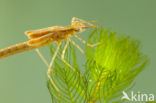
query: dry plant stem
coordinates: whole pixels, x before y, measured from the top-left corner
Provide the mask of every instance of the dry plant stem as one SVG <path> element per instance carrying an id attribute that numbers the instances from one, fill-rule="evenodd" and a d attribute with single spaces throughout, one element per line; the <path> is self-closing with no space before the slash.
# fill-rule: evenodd
<path id="1" fill-rule="evenodd" d="M 69 41 L 79 49 L 82 54 L 86 56 L 86 55 L 82 48 L 72 40 L 70 38 Z"/>
<path id="2" fill-rule="evenodd" d="M 47 73 L 48 77 L 50 80 L 50 81 L 54 87 L 57 91 L 58 93 L 60 91 L 55 84 L 50 75 L 51 71 L 52 73 L 52 68 L 51 68 L 54 62 L 54 58 L 55 59 L 61 44 L 61 42 L 58 42 L 58 45 L 54 54 L 49 65 L 48 72 Z"/>
<path id="3" fill-rule="evenodd" d="M 76 38 L 89 47 L 94 47 L 101 44 L 101 42 L 99 42 L 95 44 L 90 44 L 88 43 L 84 40 L 79 37 L 80 36 L 74 35 Z"/>

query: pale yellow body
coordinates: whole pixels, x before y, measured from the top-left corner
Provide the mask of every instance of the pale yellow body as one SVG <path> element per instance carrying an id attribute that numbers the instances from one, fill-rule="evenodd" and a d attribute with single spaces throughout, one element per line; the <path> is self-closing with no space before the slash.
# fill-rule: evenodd
<path id="1" fill-rule="evenodd" d="M 28 43 L 26 42 L 21 43 L 11 46 L 7 48 L 1 49 L 0 52 L 0 59 L 7 57 L 11 55 L 12 55 L 22 52 L 30 50 L 44 46 L 52 43 L 52 41 L 50 41 L 44 44 L 33 46 L 28 45 Z"/>
<path id="2" fill-rule="evenodd" d="M 65 52 L 68 46 L 69 42 L 70 42 L 77 47 L 80 51 L 81 52 L 85 55 L 85 52 L 80 48 L 78 44 L 77 44 L 72 40 L 69 38 L 72 36 L 76 38 L 83 43 L 90 47 L 93 47 L 98 45 L 102 43 L 97 43 L 93 45 L 88 43 L 76 35 L 76 33 L 80 33 L 84 31 L 87 28 L 92 27 L 97 28 L 97 26 L 95 26 L 92 24 L 91 23 L 96 21 L 93 21 L 87 22 L 81 19 L 74 17 L 72 19 L 72 22 L 70 26 L 64 26 L 66 27 L 60 26 L 55 26 L 41 29 L 37 30 L 26 31 L 25 33 L 28 37 L 30 39 L 29 41 L 17 44 L 4 49 L 1 49 L 0 52 L 0 59 L 12 55 L 22 52 L 30 50 L 37 48 L 39 48 L 50 44 L 54 42 L 57 42 L 58 44 L 53 56 L 50 62 L 51 63 L 47 63 L 47 62 L 43 56 L 39 51 L 40 50 L 36 49 L 37 52 L 43 61 L 48 67 L 48 70 L 47 75 L 51 83 L 58 92 L 60 91 L 58 87 L 55 84 L 52 78 L 51 77 L 51 72 L 53 72 L 53 69 L 51 68 L 54 62 L 54 60 L 58 52 L 62 42 L 62 40 L 65 40 L 66 42 L 62 52 L 61 58 L 64 63 L 71 68 L 71 69 L 79 74 L 74 67 L 67 62 L 64 57 L 65 56 Z M 88 24 L 88 26 L 83 25 L 85 24 Z M 81 74 L 80 77 L 82 78 Z"/>
<path id="3" fill-rule="evenodd" d="M 26 42 L 20 43 L 0 50 L 0 59 L 12 55 L 22 52 L 30 50 L 41 47 L 48 45 L 54 42 L 60 43 L 62 40 L 66 40 L 71 36 L 76 36 L 76 32 L 77 33 L 83 32 L 86 28 L 92 27 L 96 28 L 98 26 L 95 26 L 91 24 L 90 24 L 91 22 L 95 22 L 96 21 L 87 22 L 83 21 L 80 19 L 73 17 L 72 21 L 72 25 L 68 26 L 56 26 L 40 29 L 36 30 L 26 31 L 25 33 L 28 37 L 30 40 Z M 89 26 L 85 26 L 84 24 L 88 24 L 89 23 Z M 76 21 L 79 20 L 81 21 Z"/>

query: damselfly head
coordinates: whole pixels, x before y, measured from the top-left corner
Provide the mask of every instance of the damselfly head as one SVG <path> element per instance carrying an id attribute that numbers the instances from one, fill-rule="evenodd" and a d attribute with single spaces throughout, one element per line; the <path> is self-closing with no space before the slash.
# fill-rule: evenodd
<path id="1" fill-rule="evenodd" d="M 72 26 L 74 26 L 74 27 L 78 33 L 84 32 L 83 31 L 87 28 L 92 28 L 90 27 L 94 28 L 98 28 L 99 27 L 92 24 L 93 23 L 97 21 L 86 21 L 79 19 L 77 20 L 72 20 Z"/>

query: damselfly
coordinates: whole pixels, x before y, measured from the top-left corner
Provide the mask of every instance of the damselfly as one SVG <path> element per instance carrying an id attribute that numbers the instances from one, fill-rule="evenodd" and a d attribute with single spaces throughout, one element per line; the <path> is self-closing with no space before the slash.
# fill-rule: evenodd
<path id="1" fill-rule="evenodd" d="M 62 40 L 65 40 L 66 42 L 62 52 L 61 58 L 63 62 L 67 65 L 74 71 L 75 71 L 75 68 L 68 63 L 64 58 L 65 52 L 68 46 L 69 42 L 70 42 L 77 47 L 80 51 L 81 52 L 85 55 L 85 52 L 80 48 L 78 44 L 76 44 L 72 39 L 71 41 L 70 37 L 74 37 L 76 38 L 83 43 L 90 47 L 93 47 L 100 44 L 101 43 L 97 43 L 93 45 L 88 43 L 82 39 L 78 36 L 75 34 L 83 32 L 85 29 L 90 28 L 95 28 L 99 27 L 92 24 L 92 23 L 97 21 L 85 21 L 81 19 L 74 17 L 73 16 L 71 23 L 71 25 L 67 26 L 54 26 L 46 28 L 36 30 L 26 31 L 25 34 L 29 37 L 27 38 L 31 39 L 25 42 L 14 45 L 7 48 L 3 49 L 0 50 L 0 58 L 3 58 L 12 55 L 22 52 L 34 49 L 36 49 L 37 52 L 44 62 L 48 67 L 48 71 L 47 74 L 49 79 L 56 89 L 56 90 L 60 91 L 59 90 L 55 85 L 50 75 L 50 74 L 52 71 L 51 67 L 52 67 L 54 60 L 57 54 L 62 42 Z M 53 56 L 50 62 L 50 64 L 48 64 L 37 48 L 39 48 L 50 44 L 54 42 L 57 42 L 58 45 L 57 46 L 56 51 L 55 51 Z"/>

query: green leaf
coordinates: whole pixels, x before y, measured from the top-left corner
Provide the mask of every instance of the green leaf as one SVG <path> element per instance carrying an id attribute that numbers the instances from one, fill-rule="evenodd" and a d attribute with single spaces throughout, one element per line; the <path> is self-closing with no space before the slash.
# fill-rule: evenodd
<path id="1" fill-rule="evenodd" d="M 90 35 L 88 39 L 88 43 L 93 44 L 101 41 L 101 44 L 93 48 L 86 46 L 86 63 L 84 64 L 78 65 L 78 59 L 76 51 L 76 47 L 70 44 L 67 50 L 65 55 L 65 59 L 78 71 L 78 73 L 73 71 L 66 65 L 62 62 L 61 57 L 62 50 L 64 45 L 62 45 L 59 53 L 55 60 L 54 67 L 53 65 L 54 74 L 50 74 L 53 80 L 60 91 L 56 91 L 54 87 L 48 79 L 47 86 L 49 90 L 52 99 L 52 103 L 108 103 L 110 102 L 115 103 L 125 102 L 121 100 L 122 90 L 127 91 L 134 87 L 134 80 L 139 73 L 144 69 L 148 62 L 148 58 L 140 52 L 140 41 L 131 38 L 131 37 L 124 35 L 117 35 L 117 33 L 101 28 L 101 29 L 93 31 Z M 54 46 L 50 46 L 50 53 L 53 54 L 56 47 Z M 80 65 L 85 65 L 85 68 L 84 68 Z"/>

